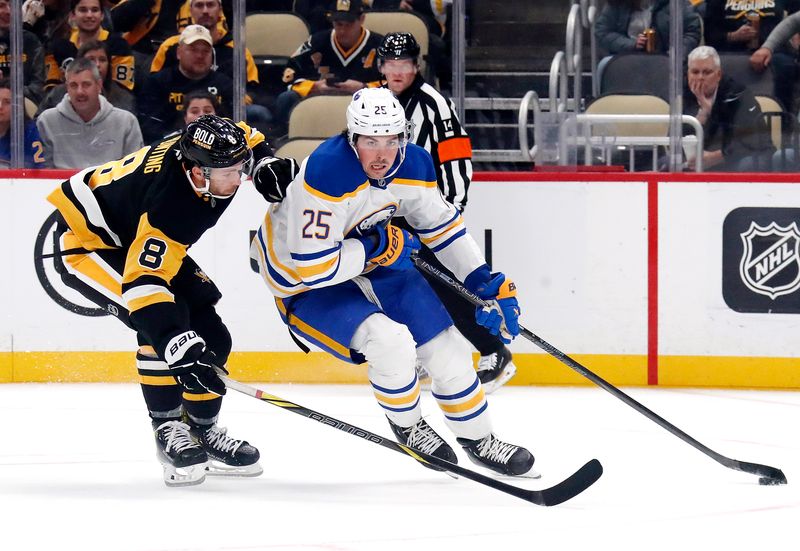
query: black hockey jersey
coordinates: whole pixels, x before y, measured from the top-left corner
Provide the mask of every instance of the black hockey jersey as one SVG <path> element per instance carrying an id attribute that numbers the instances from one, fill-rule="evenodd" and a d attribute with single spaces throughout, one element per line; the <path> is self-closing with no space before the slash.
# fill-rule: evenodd
<path id="1" fill-rule="evenodd" d="M 130 319 L 138 331 L 147 337 L 162 357 L 167 342 L 175 335 L 190 329 L 181 309 L 176 304 L 169 285 L 180 269 L 189 247 L 200 239 L 204 232 L 213 227 L 233 199 L 211 200 L 197 193 L 190 184 L 178 147 L 179 135 L 170 137 L 143 148 L 119 160 L 83 170 L 64 182 L 48 196 L 48 200 L 59 210 L 75 237 L 75 245 L 89 251 L 104 249 L 127 249 L 127 255 L 122 282 L 122 295 L 130 312 Z M 272 154 L 263 134 L 243 123 L 237 123 L 245 132 L 256 161 Z"/>
<path id="2" fill-rule="evenodd" d="M 109 62 L 109 69 L 112 79 L 128 90 L 132 91 L 134 87 L 134 59 L 131 48 L 121 35 L 117 33 L 111 33 L 105 29 L 100 29 L 98 40 L 107 43 L 110 57 Z M 45 56 L 46 89 L 50 88 L 64 82 L 63 71 L 66 65 L 76 57 L 78 49 L 78 36 L 79 32 L 76 28 L 68 38 L 54 40 L 51 51 Z"/>
<path id="3" fill-rule="evenodd" d="M 192 80 L 182 74 L 176 65 L 156 73 L 152 73 L 145 79 L 138 99 L 139 121 L 145 143 L 158 139 L 182 125 L 183 98 L 185 94 L 197 90 L 207 91 L 216 97 L 223 115 L 229 114 L 233 104 L 233 83 L 229 76 L 217 71 L 212 71 L 202 79 Z"/>
<path id="4" fill-rule="evenodd" d="M 377 49 L 383 41 L 383 36 L 362 27 L 362 33 L 355 45 L 348 50 L 344 50 L 335 39 L 334 31 L 323 31 L 313 34 L 309 38 L 290 59 L 287 67 L 284 72 L 283 81 L 288 84 L 290 89 L 304 97 L 308 95 L 315 81 L 323 79 L 329 75 L 341 81 L 352 79 L 360 81 L 371 86 L 378 86 L 382 77 L 377 66 Z"/>

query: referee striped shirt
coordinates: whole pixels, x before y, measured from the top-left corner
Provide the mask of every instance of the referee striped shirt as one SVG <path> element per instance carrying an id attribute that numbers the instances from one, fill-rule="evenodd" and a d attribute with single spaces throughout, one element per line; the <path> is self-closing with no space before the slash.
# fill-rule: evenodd
<path id="1" fill-rule="evenodd" d="M 468 188 L 472 177 L 472 149 L 470 140 L 457 117 L 453 103 L 430 85 L 418 74 L 410 87 L 400 94 L 398 98 L 404 107 L 406 117 L 413 122 L 412 141 L 427 150 L 432 156 L 436 170 L 438 186 L 447 201 L 463 211 L 467 203 Z"/>

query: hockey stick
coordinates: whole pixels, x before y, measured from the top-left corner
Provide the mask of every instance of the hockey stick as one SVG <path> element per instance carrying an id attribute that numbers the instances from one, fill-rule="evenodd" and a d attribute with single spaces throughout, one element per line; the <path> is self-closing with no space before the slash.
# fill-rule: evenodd
<path id="1" fill-rule="evenodd" d="M 434 465 L 453 474 L 466 478 L 537 505 L 548 506 L 557 505 L 578 495 L 599 479 L 602 474 L 602 466 L 598 460 L 592 459 L 568 478 L 552 487 L 541 490 L 528 490 L 511 485 L 398 443 L 393 440 L 386 439 L 376 434 L 268 393 L 220 374 L 226 387 L 318 422 L 411 457 L 423 464 Z"/>
<path id="2" fill-rule="evenodd" d="M 543 350 L 581 375 L 621 400 L 666 430 L 726 467 L 759 476 L 759 483 L 763 485 L 771 485 L 786 484 L 787 480 L 783 472 L 779 469 L 770 466 L 731 459 L 709 448 L 597 375 L 581 364 L 525 328 L 520 323 L 520 334 Z M 456 280 L 417 256 L 413 256 L 413 261 L 417 267 L 441 281 L 454 291 L 477 306 L 487 307 L 488 303 L 467 289 Z"/>

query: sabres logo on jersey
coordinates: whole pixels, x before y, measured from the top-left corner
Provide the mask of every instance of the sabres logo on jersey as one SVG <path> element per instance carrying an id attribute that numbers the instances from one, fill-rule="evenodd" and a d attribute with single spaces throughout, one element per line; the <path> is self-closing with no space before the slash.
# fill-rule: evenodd
<path id="1" fill-rule="evenodd" d="M 353 229 L 358 235 L 364 235 L 370 232 L 374 228 L 380 225 L 383 225 L 393 217 L 398 207 L 396 204 L 389 204 L 363 218 L 357 223 Z"/>

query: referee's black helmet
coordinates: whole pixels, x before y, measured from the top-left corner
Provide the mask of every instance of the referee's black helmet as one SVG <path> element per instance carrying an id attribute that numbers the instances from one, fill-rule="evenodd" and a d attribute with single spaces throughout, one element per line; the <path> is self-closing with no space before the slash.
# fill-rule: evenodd
<path id="1" fill-rule="evenodd" d="M 388 34 L 384 37 L 383 41 L 377 50 L 379 61 L 389 60 L 410 59 L 417 61 L 420 51 L 420 47 L 413 35 L 407 32 L 393 32 Z"/>

